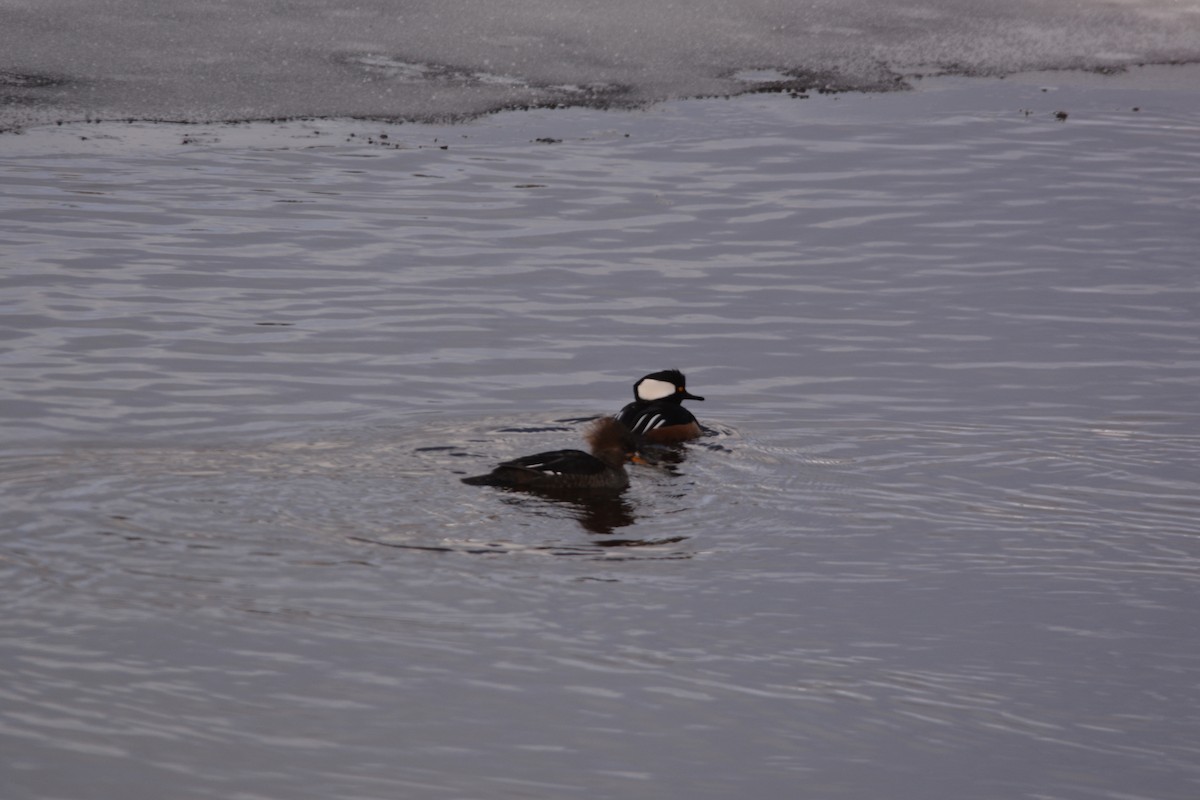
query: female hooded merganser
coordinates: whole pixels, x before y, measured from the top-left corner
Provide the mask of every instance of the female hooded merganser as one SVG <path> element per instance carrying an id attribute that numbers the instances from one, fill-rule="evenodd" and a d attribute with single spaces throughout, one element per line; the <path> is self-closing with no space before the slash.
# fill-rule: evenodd
<path id="1" fill-rule="evenodd" d="M 591 454 L 574 448 L 540 453 L 502 462 L 489 474 L 463 478 L 462 482 L 473 485 L 489 485 L 538 490 L 624 489 L 629 483 L 624 467 L 626 461 L 637 460 L 637 441 L 628 428 L 613 417 L 605 417 L 592 424 L 585 435 L 592 450 Z"/>
<path id="2" fill-rule="evenodd" d="M 634 384 L 635 401 L 625 406 L 618 415 L 618 419 L 632 431 L 652 443 L 664 444 L 682 442 L 701 436 L 701 428 L 693 414 L 681 405 L 683 400 L 703 401 L 705 398 L 687 393 L 685 377 L 678 369 L 672 369 L 646 375 Z"/>

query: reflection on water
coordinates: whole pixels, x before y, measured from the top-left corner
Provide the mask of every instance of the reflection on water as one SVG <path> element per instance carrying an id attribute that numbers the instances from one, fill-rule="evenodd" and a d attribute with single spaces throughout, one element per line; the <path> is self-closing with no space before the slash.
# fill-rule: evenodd
<path id="1" fill-rule="evenodd" d="M 585 531 L 596 534 L 611 534 L 614 529 L 633 525 L 635 521 L 633 506 L 622 496 L 624 492 L 606 492 L 602 491 L 584 492 L 554 491 L 549 490 L 520 492 L 516 490 L 500 490 L 513 495 L 526 494 L 530 497 L 505 497 L 506 504 L 527 513 L 544 514 L 546 504 L 564 509 L 576 520 Z M 537 497 L 534 503 L 526 502 Z"/>
<path id="2" fill-rule="evenodd" d="M 979 112 L 972 92 L 920 95 L 916 112 L 892 98 L 685 104 L 639 115 L 526 115 L 459 129 L 394 129 L 389 151 L 328 139 L 315 149 L 181 148 L 168 154 L 74 150 L 4 160 L 0 413 L 0 597 L 5 607 L 0 679 L 4 798 L 157 796 L 186 779 L 192 797 L 789 797 L 803 784 L 824 798 L 1194 798 L 1198 785 L 1195 636 L 1200 560 L 1197 411 L 1200 318 L 1195 270 L 1195 114 L 1020 89 L 1006 81 L 1001 112 Z M 706 435 L 630 470 L 631 487 L 612 498 L 553 497 L 464 486 L 459 479 L 503 455 L 573 446 L 588 419 L 624 404 L 631 379 L 658 365 L 678 365 L 704 390 Z M 855 122 L 864 102 L 886 125 Z"/>

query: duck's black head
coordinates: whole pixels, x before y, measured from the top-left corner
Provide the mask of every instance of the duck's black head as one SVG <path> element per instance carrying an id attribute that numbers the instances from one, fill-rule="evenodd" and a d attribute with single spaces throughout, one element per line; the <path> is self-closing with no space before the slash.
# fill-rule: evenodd
<path id="1" fill-rule="evenodd" d="M 634 394 L 636 400 L 646 402 L 667 400 L 679 403 L 686 399 L 704 401 L 703 397 L 690 394 L 686 389 L 686 379 L 682 372 L 677 369 L 671 369 L 653 373 L 643 377 L 634 384 Z"/>

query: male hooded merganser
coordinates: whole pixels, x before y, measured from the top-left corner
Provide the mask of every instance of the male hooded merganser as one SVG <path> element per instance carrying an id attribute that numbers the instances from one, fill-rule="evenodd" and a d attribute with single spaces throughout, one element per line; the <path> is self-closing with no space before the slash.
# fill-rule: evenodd
<path id="1" fill-rule="evenodd" d="M 574 448 L 540 453 L 502 462 L 489 474 L 463 478 L 462 482 L 473 485 L 490 485 L 539 490 L 624 489 L 629 483 L 624 467 L 626 461 L 637 459 L 637 441 L 628 428 L 613 417 L 606 417 L 598 420 L 590 426 L 585 436 L 592 450 L 591 454 Z"/>
<path id="2" fill-rule="evenodd" d="M 701 436 L 701 428 L 693 414 L 681 405 L 683 400 L 703 401 L 705 398 L 687 393 L 685 377 L 678 369 L 670 369 L 646 375 L 634 384 L 635 401 L 625 406 L 617 418 L 636 434 L 640 435 L 648 442 L 663 444 L 681 442 Z"/>

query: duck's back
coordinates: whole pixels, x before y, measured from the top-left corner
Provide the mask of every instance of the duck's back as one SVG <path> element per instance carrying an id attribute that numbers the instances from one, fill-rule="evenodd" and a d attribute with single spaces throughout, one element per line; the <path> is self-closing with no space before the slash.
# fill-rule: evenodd
<path id="1" fill-rule="evenodd" d="M 485 485 L 540 488 L 583 489 L 590 488 L 623 488 L 628 485 L 628 478 L 623 469 L 615 469 L 594 456 L 581 450 L 568 449 L 545 452 L 522 457 L 501 463 L 489 474 L 464 478 L 462 482 L 474 485 Z"/>

